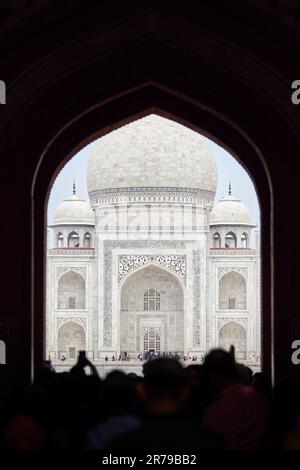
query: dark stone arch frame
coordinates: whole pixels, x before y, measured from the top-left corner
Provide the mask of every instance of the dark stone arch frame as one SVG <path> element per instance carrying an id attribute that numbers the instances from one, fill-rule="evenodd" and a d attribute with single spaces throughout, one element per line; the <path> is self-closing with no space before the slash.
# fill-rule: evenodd
<path id="1" fill-rule="evenodd" d="M 163 99 L 163 108 L 159 106 L 146 107 L 146 109 L 138 109 L 139 112 L 125 118 L 122 115 L 120 120 L 118 120 L 117 126 L 125 124 L 125 123 L 147 114 L 151 112 L 155 112 L 164 116 L 175 119 L 182 123 L 187 124 L 186 120 L 174 113 L 174 106 L 177 100 L 177 105 L 179 105 L 189 109 L 189 114 L 191 113 L 192 107 L 190 103 L 180 103 L 179 99 L 170 93 L 168 93 L 155 84 L 151 83 L 130 93 L 127 97 L 123 96 L 118 99 L 119 105 L 115 102 L 112 105 L 115 114 L 117 110 L 116 108 L 122 109 L 123 108 L 127 109 L 132 97 L 134 105 L 136 100 L 141 104 L 143 100 L 155 102 L 160 103 Z M 271 371 L 270 360 L 271 353 L 270 348 L 270 343 L 267 347 L 263 345 L 263 352 L 264 370 Z M 240 150 L 235 151 L 234 153 L 249 154 L 249 150 L 253 155 L 253 150 L 247 141 L 239 136 L 240 140 L 239 144 L 241 145 Z M 198 122 L 208 121 L 207 116 L 208 112 L 198 107 L 197 112 Z M 102 134 L 95 128 L 87 142 L 86 137 L 83 135 L 82 145 L 84 145 L 89 141 Z M 270 319 L 268 320 L 264 317 L 263 324 L 268 333 L 268 342 L 270 338 Z M 100 108 L 96 108 L 91 112 L 99 115 L 99 117 L 105 112 L 102 107 Z M 59 140 L 51 150 L 52 156 L 56 151 L 56 145 L 62 145 L 62 142 L 60 138 Z M 67 154 L 69 159 L 76 150 L 66 150 L 65 156 Z M 74 135 L 78 136 L 79 127 L 78 123 L 75 123 Z M 237 136 L 236 132 L 231 127 L 231 133 L 227 127 L 227 138 L 229 137 L 229 133 L 235 134 L 235 139 Z M 212 133 L 207 131 L 207 127 L 206 129 L 201 128 L 200 130 L 211 137 L 212 137 Z M 100 121 L 96 118 L 94 118 L 96 123 Z M 195 123 L 191 127 L 196 128 Z M 213 120 L 211 114 L 209 118 Z M 268 360 L 265 356 L 269 355 Z M 91 116 L 87 115 L 86 117 L 90 118 Z M 70 132 L 69 128 L 66 132 Z M 266 268 L 266 264 L 264 261 L 264 265 Z M 263 279 L 267 279 L 265 275 Z M 217 143 L 220 143 L 219 138 Z M 79 150 L 77 146 L 76 151 Z"/>
<path id="2" fill-rule="evenodd" d="M 34 58 L 34 66 L 11 85 L 8 78 L 8 96 L 11 104 L 1 121 L 0 152 L 11 157 L 3 176 L 4 181 L 11 181 L 19 191 L 11 196 L 10 205 L 20 210 L 19 223 L 25 227 L 22 243 L 16 245 L 14 256 L 21 262 L 16 278 L 20 294 L 11 304 L 8 297 L 7 307 L 13 312 L 9 319 L 10 347 L 8 358 L 13 375 L 18 375 L 21 381 L 27 380 L 35 362 L 35 368 L 41 363 L 43 344 L 42 322 L 44 305 L 43 290 L 45 236 L 41 228 L 45 222 L 45 209 L 49 180 L 53 180 L 58 169 L 81 147 L 93 138 L 137 117 L 155 111 L 204 132 L 237 156 L 252 175 L 260 200 L 262 216 L 263 289 L 263 356 L 264 370 L 271 376 L 275 370 L 277 378 L 294 370 L 290 360 L 290 343 L 300 331 L 300 323 L 297 317 L 296 275 L 298 254 L 288 246 L 283 256 L 281 249 L 286 239 L 281 221 L 291 216 L 295 207 L 297 182 L 296 175 L 289 175 L 287 167 L 295 162 L 300 152 L 299 122 L 296 108 L 290 106 L 290 85 L 297 62 L 296 54 L 286 57 L 287 44 L 292 45 L 295 38 L 281 27 L 278 31 L 278 42 L 282 41 L 275 53 L 267 54 L 271 35 L 269 31 L 257 39 L 256 30 L 262 30 L 263 23 L 255 10 L 252 23 L 223 12 L 226 22 L 219 21 L 217 26 L 211 22 L 210 6 L 206 5 L 201 16 L 201 26 L 197 25 L 196 15 L 186 15 L 178 40 L 178 11 L 172 11 L 172 19 L 153 13 L 136 19 L 130 33 L 144 32 L 142 40 L 135 34 L 126 42 L 115 27 L 111 27 L 101 52 L 86 60 L 87 45 L 83 40 L 63 48 L 66 53 L 62 61 L 61 50 L 50 48 L 52 55 L 42 60 L 30 52 L 28 62 Z M 108 50 L 112 39 L 124 43 L 125 47 Z M 31 210 L 36 224 L 32 226 L 27 221 Z M 8 278 L 14 274 L 14 262 L 8 268 Z M 93 39 L 100 44 L 102 31 L 98 32 Z M 266 135 L 265 122 L 272 131 L 272 136 Z M 31 277 L 29 271 L 31 259 L 35 259 Z M 9 78 L 15 69 L 13 65 L 7 73 Z M 281 313 L 282 304 L 285 308 L 284 319 Z M 121 26 L 126 30 L 126 19 Z M 230 34 L 238 29 L 239 35 Z"/>

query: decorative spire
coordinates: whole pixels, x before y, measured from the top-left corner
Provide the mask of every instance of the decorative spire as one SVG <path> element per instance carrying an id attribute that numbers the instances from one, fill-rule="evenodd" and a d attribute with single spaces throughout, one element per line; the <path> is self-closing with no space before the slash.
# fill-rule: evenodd
<path id="1" fill-rule="evenodd" d="M 231 181 L 229 181 L 228 195 L 231 196 L 232 195 L 231 188 Z"/>
<path id="2" fill-rule="evenodd" d="M 76 195 L 76 190 L 75 179 L 73 182 L 73 195 Z"/>

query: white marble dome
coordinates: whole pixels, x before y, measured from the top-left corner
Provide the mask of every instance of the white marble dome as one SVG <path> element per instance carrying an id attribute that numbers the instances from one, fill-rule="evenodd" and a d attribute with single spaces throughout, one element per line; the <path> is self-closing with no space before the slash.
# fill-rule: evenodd
<path id="1" fill-rule="evenodd" d="M 217 170 L 214 156 L 204 138 L 199 134 L 180 124 L 168 119 L 152 114 L 124 126 L 110 133 L 99 139 L 93 149 L 88 163 L 87 178 L 88 191 L 90 195 L 95 191 L 120 188 L 189 188 L 205 190 L 215 193 L 217 182 Z"/>
<path id="2" fill-rule="evenodd" d="M 95 218 L 94 213 L 89 204 L 83 200 L 78 196 L 78 195 L 74 194 L 63 201 L 56 209 L 54 214 L 52 226 L 65 225 L 95 225 Z"/>
<path id="3" fill-rule="evenodd" d="M 241 201 L 241 200 L 231 195 L 227 195 L 215 204 L 210 214 L 210 225 L 240 225 L 253 226 L 249 212 L 247 208 Z"/>

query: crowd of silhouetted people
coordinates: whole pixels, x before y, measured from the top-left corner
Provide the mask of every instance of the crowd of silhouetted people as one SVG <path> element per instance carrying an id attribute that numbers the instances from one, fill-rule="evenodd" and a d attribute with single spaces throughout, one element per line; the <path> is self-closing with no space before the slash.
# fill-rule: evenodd
<path id="1" fill-rule="evenodd" d="M 56 373 L 49 365 L 40 370 L 29 387 L 1 386 L 0 409 L 0 448 L 17 450 L 32 449 L 69 450 L 91 449 L 98 450 L 184 450 L 212 450 L 235 449 L 241 450 L 278 449 L 300 449 L 300 385 L 298 379 L 290 378 L 277 383 L 273 389 L 262 373 L 253 374 L 249 368 L 235 362 L 233 353 L 216 348 L 207 354 L 202 364 L 192 364 L 185 368 L 176 358 L 160 357 L 143 363 L 143 377 L 132 373 L 126 374 L 118 370 L 111 371 L 104 380 L 100 378 L 94 365 L 82 353 L 73 369 L 68 372 Z"/>
<path id="2" fill-rule="evenodd" d="M 196 362 L 198 361 L 202 362 L 205 356 L 201 355 L 198 359 L 198 355 L 185 355 L 181 353 L 177 352 L 159 352 L 152 350 L 150 350 L 139 354 L 132 357 L 127 351 L 122 351 L 118 356 L 112 355 L 110 358 L 107 354 L 104 358 L 105 363 L 112 361 L 113 362 L 117 361 L 122 362 L 129 362 L 136 359 L 141 362 L 147 361 L 159 358 L 165 358 L 174 359 L 185 362 L 188 361 Z M 63 360 L 65 360 L 65 356 L 63 356 Z"/>
<path id="3" fill-rule="evenodd" d="M 181 353 L 177 352 L 165 352 L 167 351 L 159 352 L 154 350 L 150 350 L 142 353 L 139 353 L 136 357 L 138 361 L 142 362 L 151 360 L 159 358 L 166 358 L 179 360 L 184 361 L 190 361 L 195 362 L 199 360 L 203 361 L 204 356 L 201 354 L 200 358 L 196 355 L 185 355 Z M 131 359 L 135 360 L 135 357 L 132 358 L 130 354 L 126 351 L 122 351 L 117 357 L 114 355 L 110 358 L 106 355 L 104 359 L 107 362 L 111 360 L 113 362 L 117 360 L 120 361 L 125 361 L 130 362 Z"/>

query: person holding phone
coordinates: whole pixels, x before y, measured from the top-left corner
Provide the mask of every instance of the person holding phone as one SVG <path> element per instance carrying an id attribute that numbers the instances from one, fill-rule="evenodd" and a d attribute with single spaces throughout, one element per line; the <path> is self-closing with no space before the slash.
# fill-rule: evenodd
<path id="1" fill-rule="evenodd" d="M 82 350 L 83 351 L 79 351 L 77 363 L 74 365 L 70 371 L 71 374 L 75 375 L 86 375 L 85 368 L 86 367 L 88 366 L 90 368 L 91 374 L 98 377 L 99 375 L 97 369 L 87 357 L 86 355 L 86 351 Z"/>

